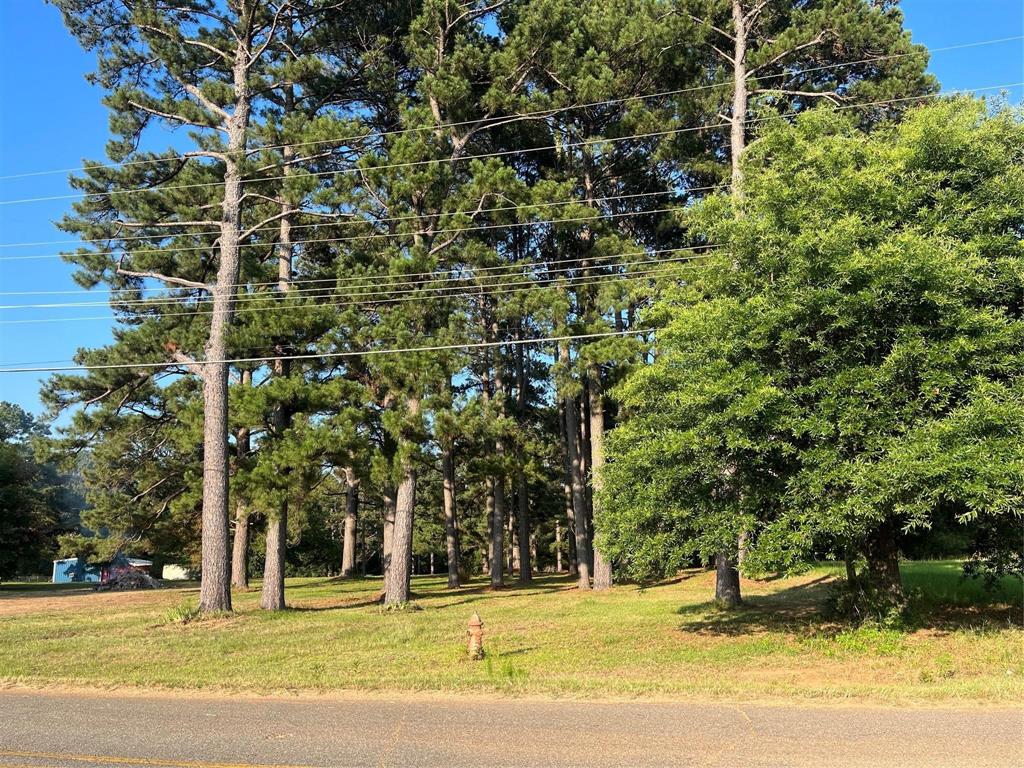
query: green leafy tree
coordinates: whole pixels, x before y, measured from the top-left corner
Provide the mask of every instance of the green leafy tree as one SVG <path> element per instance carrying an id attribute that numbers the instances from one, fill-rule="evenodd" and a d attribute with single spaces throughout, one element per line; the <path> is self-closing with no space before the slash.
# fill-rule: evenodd
<path id="1" fill-rule="evenodd" d="M 58 536 L 75 528 L 80 504 L 71 486 L 69 477 L 62 476 L 52 464 L 37 459 L 32 444 L 45 439 L 47 427 L 17 405 L 0 401 L 0 579 L 21 575 L 35 575 L 45 572 L 48 559 L 58 552 Z"/>
<path id="2" fill-rule="evenodd" d="M 889 604 L 902 602 L 898 558 L 902 533 L 926 528 L 948 508 L 967 527 L 1020 517 L 1022 344 L 1022 199 L 1024 130 L 1019 113 L 1005 108 L 989 115 L 983 102 L 960 98 L 912 111 L 902 123 L 863 134 L 850 116 L 814 110 L 791 127 L 775 125 L 747 152 L 744 200 L 715 196 L 696 208 L 689 220 L 709 241 L 724 244 L 719 256 L 653 309 L 652 321 L 665 323 L 655 364 L 634 373 L 617 392 L 629 417 L 611 440 L 613 460 L 607 471 L 607 544 L 637 576 L 672 571 L 694 555 L 707 559 L 742 532 L 748 533 L 748 572 L 797 569 L 813 554 L 845 556 L 864 565 L 850 572 L 862 593 Z"/>

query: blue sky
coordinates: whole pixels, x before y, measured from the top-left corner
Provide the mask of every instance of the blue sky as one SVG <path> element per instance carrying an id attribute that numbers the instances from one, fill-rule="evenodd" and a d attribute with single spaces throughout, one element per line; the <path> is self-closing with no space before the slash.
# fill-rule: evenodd
<path id="1" fill-rule="evenodd" d="M 100 102 L 103 93 L 86 83 L 85 76 L 93 67 L 92 56 L 82 51 L 64 29 L 58 11 L 38 0 L 0 0 L 0 176 L 75 167 L 85 158 L 102 159 L 107 133 L 107 112 Z M 904 0 L 903 7 L 914 40 L 933 49 L 1024 34 L 1024 1 L 1014 0 Z M 91 320 L 73 322 L 0 323 L 0 366 L 69 360 L 79 347 L 101 345 L 109 339 L 110 322 Z M 987 46 L 934 53 L 930 67 L 947 91 L 1024 81 L 1024 40 Z M 68 209 L 68 199 L 0 206 L 0 244 L 61 240 L 67 237 L 52 225 Z M 54 257 L 28 260 L 0 260 L 0 292 L 76 290 L 69 266 Z M 65 173 L 0 180 L 0 201 L 69 194 Z M 33 374 L 0 374 L 0 399 L 16 402 L 34 412 L 41 412 L 38 393 L 41 378 Z M 0 310 L 0 320 L 51 319 L 108 315 L 101 306 L 58 309 Z M 102 295 L 71 295 L 65 296 L 0 296 L 0 304 L 102 299 Z M 61 246 L 43 245 L 36 247 L 0 247 L 0 257 L 52 254 Z M 1019 103 L 1024 94 L 1020 87 L 1011 90 L 1010 99 Z"/>

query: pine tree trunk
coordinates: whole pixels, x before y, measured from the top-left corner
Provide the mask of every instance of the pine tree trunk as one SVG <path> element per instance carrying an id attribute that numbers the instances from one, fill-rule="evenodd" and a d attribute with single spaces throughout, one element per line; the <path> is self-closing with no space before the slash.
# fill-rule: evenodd
<path id="1" fill-rule="evenodd" d="M 250 531 L 250 516 L 246 505 L 242 502 L 237 502 L 236 507 L 234 536 L 232 550 L 232 586 L 240 590 L 249 590 L 249 553 Z"/>
<path id="2" fill-rule="evenodd" d="M 556 562 L 555 567 L 556 573 L 562 573 L 562 535 L 560 522 L 557 517 L 555 520 L 555 556 Z"/>
<path id="3" fill-rule="evenodd" d="M 586 535 L 590 557 L 591 576 L 593 573 L 593 490 L 590 480 L 590 456 L 591 452 L 590 431 L 589 389 L 586 379 L 583 380 L 584 390 L 579 400 L 579 435 L 578 452 L 579 472 L 584 488 L 586 511 Z"/>
<path id="4" fill-rule="evenodd" d="M 242 195 L 240 163 L 245 152 L 251 107 L 248 80 L 249 50 L 247 39 L 238 39 L 233 70 L 235 102 L 232 114 L 224 121 L 228 136 L 225 167 L 219 254 L 216 283 L 211 289 L 211 322 L 202 370 L 203 390 L 203 476 L 201 554 L 202 566 L 199 607 L 203 613 L 231 611 L 228 471 L 229 461 L 228 434 L 228 362 L 227 336 L 232 320 L 240 268 L 241 202 Z"/>
<path id="5" fill-rule="evenodd" d="M 525 460 L 520 449 L 519 454 L 519 467 L 517 475 L 517 526 L 519 573 L 518 582 L 525 585 L 532 581 L 533 569 L 530 547 L 531 533 L 529 501 L 529 490 L 526 473 L 523 467 Z M 517 344 L 515 350 L 517 405 L 516 409 L 521 429 L 525 429 L 527 414 L 526 368 L 524 344 Z M 521 325 L 518 338 L 522 338 Z"/>
<path id="6" fill-rule="evenodd" d="M 506 485 L 503 467 L 493 478 L 494 500 L 494 513 L 492 529 L 492 556 L 490 572 L 490 585 L 495 588 L 504 586 L 506 505 Z M 504 373 L 503 362 L 499 347 L 496 347 L 494 361 L 494 393 L 499 418 L 505 417 L 505 400 Z M 504 464 L 505 452 L 504 440 L 499 436 L 495 441 L 495 453 L 498 461 Z M 498 331 L 497 322 L 491 322 L 491 340 L 497 339 Z"/>
<path id="7" fill-rule="evenodd" d="M 504 586 L 504 532 L 505 510 L 505 485 L 503 476 L 498 475 L 492 478 L 493 498 L 493 513 L 491 529 L 491 544 L 490 585 L 495 588 Z"/>
<path id="8" fill-rule="evenodd" d="M 356 572 L 356 537 L 358 521 L 359 487 L 360 481 L 352 467 L 346 467 L 344 471 L 346 480 L 346 513 L 344 527 L 342 567 L 342 577 L 353 577 Z"/>
<path id="9" fill-rule="evenodd" d="M 408 602 L 410 593 L 411 557 L 410 551 L 413 529 L 413 511 L 415 502 L 416 472 L 410 461 L 404 461 L 401 480 L 397 492 L 390 561 L 385 578 L 385 588 L 384 605 L 389 606 L 397 606 Z"/>
<path id="10" fill-rule="evenodd" d="M 510 542 L 509 551 L 509 575 L 520 573 L 520 552 L 518 532 L 518 489 L 514 489 L 511 494 L 511 506 L 513 511 L 508 516 L 508 524 L 506 528 L 506 540 Z"/>
<path id="11" fill-rule="evenodd" d="M 249 586 L 250 515 L 246 504 L 240 500 L 236 500 L 235 507 L 235 524 L 232 551 L 232 587 L 242 590 L 248 590 Z M 250 433 L 247 428 L 239 428 L 236 432 L 236 471 L 240 468 L 241 464 L 248 455 L 251 449 Z M 243 386 L 251 385 L 251 371 L 242 371 L 242 382 Z"/>
<path id="12" fill-rule="evenodd" d="M 734 562 L 727 553 L 720 553 L 715 557 L 716 575 L 716 584 L 715 601 L 719 606 L 729 608 L 737 606 L 741 601 L 739 574 Z"/>
<path id="13" fill-rule="evenodd" d="M 486 486 L 485 499 L 485 514 L 487 529 L 487 544 L 482 567 L 482 571 L 484 575 L 489 575 L 494 557 L 493 546 L 494 537 L 492 532 L 494 519 L 494 494 L 493 479 L 489 477 L 484 480 Z"/>
<path id="14" fill-rule="evenodd" d="M 276 517 L 267 521 L 265 563 L 260 603 L 260 607 L 265 610 L 282 610 L 286 607 L 284 594 L 285 552 L 287 537 L 287 502 L 284 502 Z"/>
<path id="15" fill-rule="evenodd" d="M 389 606 L 398 606 L 408 602 L 410 593 L 411 559 L 416 485 L 417 477 L 413 458 L 409 454 L 410 445 L 402 445 L 399 453 L 401 457 L 401 477 L 396 497 L 390 562 L 385 578 L 384 605 Z M 420 403 L 416 397 L 408 397 L 406 405 L 409 418 L 416 418 L 419 414 Z M 408 439 L 403 437 L 402 443 L 407 443 Z"/>
<path id="16" fill-rule="evenodd" d="M 572 490 L 578 583 L 579 589 L 590 589 L 590 567 L 591 557 L 587 533 L 587 511 L 584 481 L 581 473 L 579 435 L 577 419 L 577 405 L 574 399 L 570 397 L 565 399 L 566 420 L 570 467 L 572 480 Z"/>
<path id="17" fill-rule="evenodd" d="M 518 536 L 519 558 L 519 582 L 526 585 L 532 581 L 533 569 L 530 548 L 531 532 L 530 527 L 528 485 L 525 472 L 520 470 L 518 476 Z"/>
<path id="18" fill-rule="evenodd" d="M 459 569 L 460 556 L 458 524 L 455 468 L 453 450 L 449 442 L 445 442 L 442 452 L 443 497 L 447 557 L 448 563 L 448 588 L 457 588 L 461 585 Z"/>
<path id="19" fill-rule="evenodd" d="M 589 385 L 588 390 L 590 403 L 591 486 L 593 490 L 594 518 L 599 517 L 600 492 L 602 487 L 601 472 L 604 465 L 604 408 L 601 390 L 600 371 L 593 365 L 588 371 Z M 606 559 L 597 545 L 595 536 L 594 545 L 594 558 L 593 585 L 595 590 L 609 589 L 612 585 L 612 563 Z"/>
<path id="20" fill-rule="evenodd" d="M 396 502 L 397 490 L 389 486 L 382 490 L 383 505 L 382 524 L 382 545 L 381 564 L 382 574 L 386 582 L 388 572 L 390 567 L 392 556 L 394 527 L 396 515 Z"/>
<path id="21" fill-rule="evenodd" d="M 743 198 L 742 155 L 745 149 L 746 123 L 748 104 L 748 91 L 746 58 L 747 48 L 747 20 L 743 5 L 743 0 L 732 0 L 732 13 L 734 29 L 733 78 L 733 97 L 731 110 L 730 151 L 732 170 L 732 194 L 738 200 Z"/>
<path id="22" fill-rule="evenodd" d="M 268 515 L 267 532 L 267 548 L 260 606 L 266 610 L 283 610 L 285 606 L 285 551 L 287 543 L 288 500 L 284 499 L 280 503 L 276 515 Z M 293 265 L 293 248 L 291 234 L 291 214 L 294 208 L 283 193 L 278 198 L 281 210 L 278 247 L 278 293 L 283 300 L 290 291 Z M 288 404 L 279 401 L 274 407 L 273 430 L 277 439 L 282 439 L 292 420 L 293 415 Z M 273 373 L 275 377 L 286 378 L 290 375 L 291 361 L 285 358 L 285 347 L 279 342 L 277 348 L 278 356 L 273 362 Z M 284 164 L 284 176 L 291 176 L 294 151 L 289 145 L 282 148 Z M 285 114 L 294 111 L 294 98 L 290 87 L 285 90 Z M 279 468 L 286 473 L 290 468 Z"/>
<path id="23" fill-rule="evenodd" d="M 566 425 L 566 414 L 565 401 L 559 397 L 559 422 L 561 433 L 563 468 L 563 494 L 567 531 L 566 550 L 568 566 L 568 571 L 571 576 L 578 576 L 577 557 L 575 543 L 575 529 L 572 482 L 571 462 Z"/>

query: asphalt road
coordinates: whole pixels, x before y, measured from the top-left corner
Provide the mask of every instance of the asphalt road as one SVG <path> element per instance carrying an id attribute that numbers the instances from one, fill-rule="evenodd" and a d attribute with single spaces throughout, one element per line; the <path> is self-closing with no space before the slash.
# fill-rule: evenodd
<path id="1" fill-rule="evenodd" d="M 592 768 L 607 766 L 839 766 L 996 767 L 1024 766 L 1024 709 L 965 708 L 953 709 L 743 705 L 716 703 L 611 703 L 465 698 L 274 698 L 155 696 L 127 692 L 96 694 L 0 690 L 0 767 L 107 766 L 158 766 L 184 768 L 226 768 L 230 766 L 584 766 Z"/>

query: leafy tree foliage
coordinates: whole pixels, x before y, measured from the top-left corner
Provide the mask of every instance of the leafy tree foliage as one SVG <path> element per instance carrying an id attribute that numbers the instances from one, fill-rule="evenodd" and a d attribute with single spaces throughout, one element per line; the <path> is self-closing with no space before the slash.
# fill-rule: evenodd
<path id="1" fill-rule="evenodd" d="M 36 458 L 32 443 L 42 441 L 49 429 L 17 405 L 2 400 L 0 404 L 0 579 L 21 575 L 33 576 L 48 572 L 50 559 L 57 553 L 57 540 L 59 535 L 76 527 L 78 510 L 82 507 L 71 477 L 61 475 L 53 465 Z"/>
<path id="2" fill-rule="evenodd" d="M 662 323 L 656 363 L 636 372 L 617 390 L 629 417 L 613 435 L 613 461 L 607 473 L 607 545 L 634 575 L 669 572 L 695 556 L 705 558 L 747 532 L 746 571 L 796 570 L 813 555 L 832 554 L 865 564 L 855 579 L 898 600 L 900 588 L 897 556 L 904 533 L 928 528 L 948 509 L 960 525 L 979 527 L 1021 520 L 1021 453 L 1024 318 L 1022 314 L 1024 135 L 1020 113 L 1006 108 L 989 114 L 982 101 L 956 99 L 913 110 L 904 121 L 865 135 L 850 116 L 814 110 L 790 125 L 776 124 L 747 151 L 745 199 L 711 198 L 686 215 L 692 227 L 720 247 L 715 258 L 651 310 L 651 321 Z"/>

